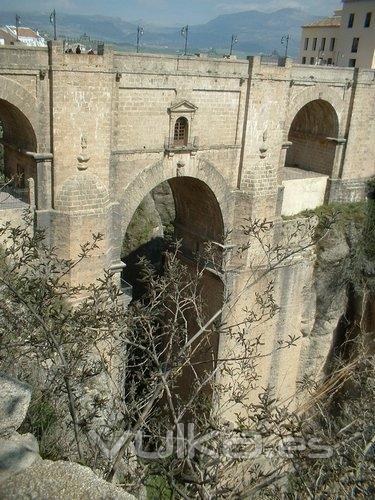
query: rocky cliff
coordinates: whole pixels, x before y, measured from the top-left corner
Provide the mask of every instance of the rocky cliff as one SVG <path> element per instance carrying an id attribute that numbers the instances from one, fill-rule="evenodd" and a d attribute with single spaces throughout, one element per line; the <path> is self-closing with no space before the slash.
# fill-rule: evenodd
<path id="1" fill-rule="evenodd" d="M 26 416 L 31 398 L 31 387 L 0 372 L 0 391 L 1 395 L 0 406 L 0 498 L 5 499 L 34 499 L 55 500 L 60 499 L 83 500 L 88 498 L 130 500 L 134 498 L 119 488 L 108 483 L 96 476 L 91 469 L 72 462 L 42 460 L 39 454 L 37 439 L 31 434 L 18 434 L 18 430 Z"/>

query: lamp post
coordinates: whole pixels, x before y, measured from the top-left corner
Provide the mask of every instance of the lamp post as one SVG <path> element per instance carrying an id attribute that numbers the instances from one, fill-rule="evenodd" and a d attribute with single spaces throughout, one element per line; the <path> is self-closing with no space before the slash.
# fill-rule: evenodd
<path id="1" fill-rule="evenodd" d="M 188 36 L 189 26 L 187 25 L 181 29 L 181 36 L 185 37 L 185 42 L 184 53 L 185 57 L 187 54 L 188 40 Z"/>
<path id="2" fill-rule="evenodd" d="M 288 56 L 288 52 L 289 44 L 291 38 L 290 34 L 286 34 L 288 35 L 284 35 L 281 39 L 281 44 L 284 45 L 285 45 L 285 58 L 289 57 Z"/>
<path id="3" fill-rule="evenodd" d="M 232 35 L 231 40 L 231 44 L 230 49 L 229 56 L 232 56 L 233 50 L 233 46 L 238 43 L 238 37 L 236 35 Z"/>
<path id="4" fill-rule="evenodd" d="M 138 26 L 137 31 L 137 46 L 136 50 L 138 54 L 139 53 L 140 45 L 140 40 L 144 33 L 144 28 L 142 26 Z"/>
<path id="5" fill-rule="evenodd" d="M 56 19 L 56 13 L 55 8 L 52 13 L 50 15 L 50 23 L 53 24 L 54 30 L 54 40 L 57 40 L 57 36 Z"/>
<path id="6" fill-rule="evenodd" d="M 20 17 L 17 13 L 15 17 L 16 25 L 16 36 L 18 42 L 19 40 L 19 27 L 21 18 Z"/>

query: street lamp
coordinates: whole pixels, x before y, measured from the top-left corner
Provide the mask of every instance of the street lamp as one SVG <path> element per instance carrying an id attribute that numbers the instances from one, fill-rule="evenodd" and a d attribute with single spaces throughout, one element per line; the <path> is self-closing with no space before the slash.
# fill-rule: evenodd
<path id="1" fill-rule="evenodd" d="M 54 28 L 54 40 L 57 40 L 57 36 L 56 19 L 56 13 L 55 8 L 52 13 L 50 15 L 50 23 L 53 24 Z"/>
<path id="2" fill-rule="evenodd" d="M 184 53 L 185 57 L 187 55 L 188 37 L 189 26 L 187 25 L 181 29 L 181 36 L 185 37 L 185 42 Z"/>
<path id="3" fill-rule="evenodd" d="M 139 53 L 140 43 L 140 39 L 144 34 L 144 28 L 142 26 L 138 26 L 137 31 L 137 46 L 136 50 L 138 54 Z"/>
<path id="4" fill-rule="evenodd" d="M 20 17 L 17 13 L 15 17 L 16 25 L 16 36 L 18 42 L 19 40 L 19 27 L 21 18 Z"/>
<path id="5" fill-rule="evenodd" d="M 238 39 L 237 35 L 232 35 L 231 40 L 231 44 L 230 49 L 229 56 L 232 56 L 233 50 L 233 46 L 238 43 Z"/>
<path id="6" fill-rule="evenodd" d="M 282 36 L 281 40 L 281 44 L 284 45 L 285 45 L 285 58 L 289 57 L 288 56 L 288 52 L 289 44 L 291 38 L 290 34 L 288 34 L 283 36 Z"/>

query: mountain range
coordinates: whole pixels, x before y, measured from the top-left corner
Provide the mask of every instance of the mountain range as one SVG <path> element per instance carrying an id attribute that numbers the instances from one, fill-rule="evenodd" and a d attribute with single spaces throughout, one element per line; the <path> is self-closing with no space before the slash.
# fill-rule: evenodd
<path id="1" fill-rule="evenodd" d="M 208 52 L 219 54 L 228 53 L 232 34 L 238 37 L 238 42 L 234 48 L 234 53 L 241 55 L 262 53 L 268 54 L 274 51 L 283 53 L 284 49 L 280 43 L 283 35 L 290 34 L 290 55 L 295 56 L 298 52 L 301 25 L 317 18 L 299 9 L 287 8 L 270 13 L 266 13 L 254 10 L 222 15 L 204 24 L 189 26 L 189 52 Z M 134 50 L 138 23 L 126 21 L 120 18 L 95 15 L 76 15 L 57 13 L 57 19 L 58 37 L 78 38 L 85 33 L 95 40 L 100 40 L 116 45 L 119 50 Z M 162 27 L 145 23 L 144 28 L 144 34 L 142 38 L 142 51 L 150 51 L 175 53 L 181 50 L 184 44 L 179 27 Z M 52 28 L 48 13 L 30 12 L 20 13 L 22 26 L 29 26 L 36 29 L 41 33 L 51 36 Z M 0 11 L 0 25 L 15 23 L 15 13 Z"/>

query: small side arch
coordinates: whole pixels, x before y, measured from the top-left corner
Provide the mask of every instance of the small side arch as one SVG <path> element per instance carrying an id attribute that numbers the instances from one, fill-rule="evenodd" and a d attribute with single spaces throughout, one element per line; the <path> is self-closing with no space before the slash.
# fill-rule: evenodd
<path id="1" fill-rule="evenodd" d="M 38 144 L 42 143 L 39 135 L 37 101 L 36 97 L 29 92 L 22 86 L 16 82 L 6 77 L 0 76 L 0 100 L 8 104 L 9 106 L 14 108 L 26 118 L 35 135 L 35 142 Z"/>
<path id="2" fill-rule="evenodd" d="M 7 188 L 11 197 L 13 203 L 18 203 L 18 201 L 29 202 L 28 179 L 32 178 L 36 183 L 36 171 L 35 160 L 25 153 L 30 152 L 37 152 L 38 145 L 32 96 L 26 91 L 22 91 L 22 87 L 15 83 L 11 90 L 7 82 L 4 88 L 0 86 L 0 111 L 1 141 L 2 159 L 0 167 L 1 172 L 10 182 Z M 20 103 L 20 96 L 26 100 Z"/>
<path id="3" fill-rule="evenodd" d="M 286 166 L 331 176 L 333 171 L 335 158 L 335 145 L 331 138 L 337 138 L 339 133 L 339 118 L 333 106 L 329 102 L 322 99 L 315 99 L 308 102 L 298 110 L 291 123 L 288 133 L 287 139 L 291 146 L 287 152 L 286 161 Z"/>
<path id="4" fill-rule="evenodd" d="M 310 102 L 320 100 L 324 101 L 331 105 L 337 116 L 338 122 L 338 135 L 342 135 L 344 126 L 343 122 L 344 104 L 342 96 L 338 92 L 327 86 L 324 86 L 319 84 L 309 88 L 293 96 L 290 101 L 287 113 L 287 117 L 285 123 L 285 140 L 287 141 L 288 134 L 293 121 L 300 109 Z"/>

